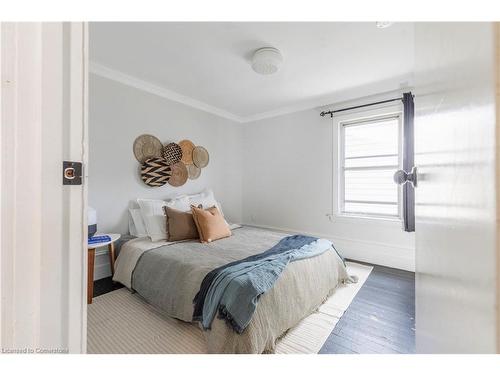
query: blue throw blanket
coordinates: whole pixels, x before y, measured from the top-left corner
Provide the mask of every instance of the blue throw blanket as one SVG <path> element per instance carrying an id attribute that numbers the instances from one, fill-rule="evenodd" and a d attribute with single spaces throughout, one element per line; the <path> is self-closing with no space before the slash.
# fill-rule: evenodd
<path id="1" fill-rule="evenodd" d="M 200 321 L 204 329 L 210 329 L 212 322 L 218 311 L 220 318 L 225 319 L 237 333 L 242 333 L 249 323 L 255 311 L 258 300 L 261 295 L 270 289 L 290 262 L 319 255 L 331 248 L 334 249 L 330 241 L 302 235 L 294 235 L 283 238 L 277 245 L 266 251 L 238 261 L 233 262 L 215 269 L 206 275 L 194 300 L 193 321 Z"/>

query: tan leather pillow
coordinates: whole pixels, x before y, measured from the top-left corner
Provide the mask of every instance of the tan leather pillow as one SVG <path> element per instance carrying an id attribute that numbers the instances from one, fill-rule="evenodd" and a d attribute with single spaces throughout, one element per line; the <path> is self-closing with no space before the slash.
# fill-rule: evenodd
<path id="1" fill-rule="evenodd" d="M 167 234 L 167 241 L 177 241 L 191 239 L 199 239 L 198 230 L 193 218 L 193 214 L 190 212 L 185 212 L 171 208 L 167 206 L 163 207 L 166 216 Z"/>
<path id="2" fill-rule="evenodd" d="M 215 206 L 207 209 L 198 208 L 192 205 L 191 207 L 193 218 L 199 234 L 200 242 L 204 243 L 208 243 L 213 241 L 219 239 L 231 236 L 231 231 L 219 210 Z"/>

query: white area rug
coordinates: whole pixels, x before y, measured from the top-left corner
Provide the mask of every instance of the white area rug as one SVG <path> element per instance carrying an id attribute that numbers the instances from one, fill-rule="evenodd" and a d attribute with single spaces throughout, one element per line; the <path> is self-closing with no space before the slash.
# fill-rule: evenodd
<path id="1" fill-rule="evenodd" d="M 120 353 L 167 354 L 202 354 L 207 352 L 202 332 L 197 325 L 184 322 L 164 316 L 159 311 L 148 304 L 136 294 L 131 294 L 125 287 L 95 298 L 92 304 L 88 306 L 88 338 L 87 353 L 116 354 Z M 339 287 L 333 295 L 314 313 L 305 318 L 295 327 L 291 329 L 277 344 L 276 353 L 283 354 L 305 354 L 318 353 L 333 329 L 355 296 L 370 274 L 372 267 L 351 262 L 347 262 L 347 267 L 350 275 L 355 275 L 359 278 L 358 283 Z"/>

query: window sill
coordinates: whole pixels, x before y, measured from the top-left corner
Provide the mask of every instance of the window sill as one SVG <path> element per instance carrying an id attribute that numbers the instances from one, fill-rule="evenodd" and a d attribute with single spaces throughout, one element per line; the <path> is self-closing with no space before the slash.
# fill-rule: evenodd
<path id="1" fill-rule="evenodd" d="M 401 225 L 403 224 L 403 220 L 398 217 L 385 217 L 365 215 L 351 214 L 335 214 L 331 216 L 333 221 L 337 220 L 337 219 L 349 221 L 354 221 L 363 220 L 375 222 L 388 223 L 397 223 Z"/>

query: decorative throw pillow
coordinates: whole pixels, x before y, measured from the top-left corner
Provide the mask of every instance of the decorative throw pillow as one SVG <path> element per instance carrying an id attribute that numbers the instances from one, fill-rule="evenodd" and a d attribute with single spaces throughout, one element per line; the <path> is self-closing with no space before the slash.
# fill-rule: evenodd
<path id="1" fill-rule="evenodd" d="M 166 222 L 167 228 L 167 241 L 171 242 L 174 241 L 178 241 L 190 239 L 195 239 L 199 238 L 198 231 L 191 212 L 185 212 L 166 206 L 163 207 L 167 218 Z"/>
<path id="2" fill-rule="evenodd" d="M 231 231 L 219 210 L 215 206 L 207 209 L 198 208 L 192 205 L 191 208 L 195 224 L 197 228 L 201 243 L 208 243 L 213 241 L 219 239 L 231 236 Z"/>

